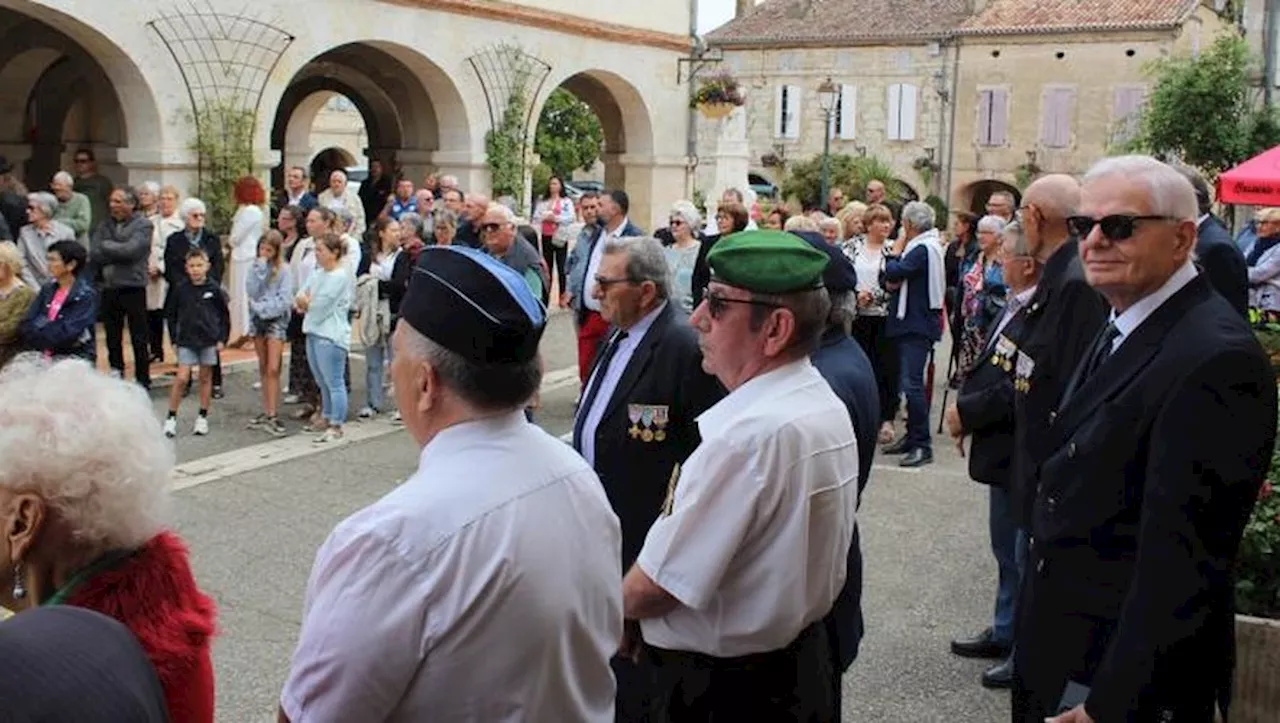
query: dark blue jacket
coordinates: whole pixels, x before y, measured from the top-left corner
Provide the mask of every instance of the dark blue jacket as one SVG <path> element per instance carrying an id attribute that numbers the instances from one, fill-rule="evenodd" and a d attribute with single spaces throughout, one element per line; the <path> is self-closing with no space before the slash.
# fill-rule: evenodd
<path id="1" fill-rule="evenodd" d="M 858 489 L 860 502 L 868 479 L 875 450 L 880 417 L 878 389 L 872 364 L 862 348 L 840 329 L 834 328 L 825 332 L 820 348 L 811 355 L 811 361 L 848 409 L 858 445 L 859 465 Z M 833 663 L 845 671 L 856 659 L 864 627 L 861 606 L 862 578 L 862 560 L 858 530 L 856 525 L 848 554 L 846 581 L 830 612 L 824 620 L 833 653 Z"/>
<path id="2" fill-rule="evenodd" d="M 909 281 L 906 311 L 903 319 L 898 319 L 898 309 L 900 289 L 891 293 L 888 302 L 888 315 L 884 334 L 891 338 L 911 335 L 922 336 L 936 342 L 942 338 L 942 311 L 930 308 L 928 277 L 928 249 L 923 246 L 918 246 L 900 258 L 887 259 L 884 275 L 886 282 Z"/>
<path id="3" fill-rule="evenodd" d="M 96 360 L 95 326 L 99 306 L 98 294 L 85 277 L 81 276 L 76 279 L 56 318 L 51 321 L 47 318 L 49 307 L 57 288 L 57 281 L 52 281 L 42 287 L 39 294 L 29 308 L 20 330 L 21 341 L 29 350 L 52 353 L 55 357 L 78 357 L 92 362 Z"/>
<path id="4" fill-rule="evenodd" d="M 1248 270 L 1243 253 L 1237 248 L 1224 224 L 1217 217 L 1210 215 L 1198 228 L 1198 237 L 1196 251 L 1197 261 L 1214 290 L 1222 296 L 1244 317 L 1248 318 Z"/>

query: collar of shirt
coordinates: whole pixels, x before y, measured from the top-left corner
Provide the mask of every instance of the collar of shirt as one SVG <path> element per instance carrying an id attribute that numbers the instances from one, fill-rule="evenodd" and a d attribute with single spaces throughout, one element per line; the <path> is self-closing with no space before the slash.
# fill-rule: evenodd
<path id="1" fill-rule="evenodd" d="M 1198 230 L 1210 217 L 1210 214 L 1204 214 L 1199 216 L 1196 220 L 1196 225 Z"/>
<path id="2" fill-rule="evenodd" d="M 1017 301 L 1020 308 L 1028 302 L 1036 292 L 1038 285 L 1032 285 L 1026 289 L 1015 294 L 1014 297 Z"/>
<path id="3" fill-rule="evenodd" d="M 604 228 L 603 237 L 608 238 L 620 238 L 623 231 L 629 224 L 629 217 L 624 216 L 621 223 L 619 224 L 617 228 L 611 231 L 605 226 Z"/>
<path id="4" fill-rule="evenodd" d="M 703 437 L 709 437 L 731 427 L 738 417 L 758 402 L 775 394 L 784 394 L 796 388 L 809 373 L 818 374 L 807 357 L 795 361 L 751 379 L 737 388 L 699 416 L 697 422 Z"/>
<path id="5" fill-rule="evenodd" d="M 510 431 L 528 423 L 523 408 L 511 412 L 456 424 L 440 431 L 421 449 L 419 459 L 419 469 L 430 469 L 430 460 L 439 456 L 452 454 L 473 444 L 496 438 L 504 438 Z"/>
<path id="6" fill-rule="evenodd" d="M 1193 262 L 1189 261 L 1175 272 L 1159 289 L 1135 303 L 1119 315 L 1112 311 L 1111 321 L 1119 332 L 1119 336 L 1113 341 L 1112 350 L 1113 354 L 1125 340 L 1134 333 L 1148 317 L 1166 301 L 1196 277 L 1198 272 Z"/>

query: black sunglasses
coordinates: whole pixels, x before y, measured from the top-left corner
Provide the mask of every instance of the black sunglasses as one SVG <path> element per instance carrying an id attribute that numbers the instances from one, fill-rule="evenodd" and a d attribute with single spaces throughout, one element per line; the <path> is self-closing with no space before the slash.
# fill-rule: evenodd
<path id="1" fill-rule="evenodd" d="M 479 229 L 481 233 L 487 233 L 495 231 L 501 228 L 502 224 L 496 223 L 490 223 L 481 225 Z"/>
<path id="2" fill-rule="evenodd" d="M 1082 239 L 1089 235 L 1095 226 L 1099 226 L 1103 236 L 1110 241 L 1121 241 L 1131 238 L 1134 233 L 1137 223 L 1141 221 L 1173 221 L 1178 219 L 1169 216 L 1157 215 L 1138 215 L 1114 214 L 1097 219 L 1087 216 L 1071 216 L 1066 219 L 1067 225 L 1072 234 Z"/>
<path id="3" fill-rule="evenodd" d="M 630 278 L 626 277 L 612 278 L 596 275 L 594 278 L 595 284 L 603 290 L 607 290 L 611 285 L 626 283 L 631 284 L 637 282 Z"/>
<path id="4" fill-rule="evenodd" d="M 785 308 L 781 305 L 773 302 L 754 299 L 737 299 L 725 297 L 712 292 L 708 289 L 704 288 L 703 298 L 707 305 L 708 311 L 711 317 L 718 320 L 727 309 L 729 304 L 738 304 L 775 309 Z"/>

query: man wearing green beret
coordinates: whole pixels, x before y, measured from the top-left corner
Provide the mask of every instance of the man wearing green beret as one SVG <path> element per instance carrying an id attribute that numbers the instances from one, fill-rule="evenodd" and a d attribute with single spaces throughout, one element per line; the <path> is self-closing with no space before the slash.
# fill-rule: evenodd
<path id="1" fill-rule="evenodd" d="M 624 579 L 624 614 L 640 622 L 642 640 L 623 639 L 622 648 L 652 670 L 652 721 L 761 720 L 830 721 L 835 711 L 827 633 L 822 623 L 842 586 L 854 525 L 859 467 L 854 431 L 845 407 L 809 360 L 826 326 L 830 302 L 821 280 L 829 257 L 792 233 L 750 230 L 727 236 L 707 255 L 712 279 L 690 319 L 699 336 L 704 369 L 718 378 L 730 394 L 697 418 L 701 443 L 674 477 L 662 515 L 652 526 L 637 560 Z"/>

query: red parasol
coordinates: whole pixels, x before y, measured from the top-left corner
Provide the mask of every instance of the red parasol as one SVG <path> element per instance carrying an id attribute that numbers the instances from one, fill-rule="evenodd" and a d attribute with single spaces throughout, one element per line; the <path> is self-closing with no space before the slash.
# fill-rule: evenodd
<path id="1" fill-rule="evenodd" d="M 1217 201 L 1225 203 L 1264 206 L 1280 206 L 1280 145 L 1261 154 L 1220 175 L 1217 180 Z"/>

